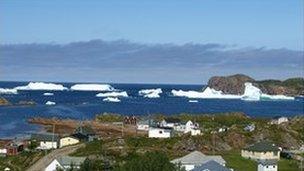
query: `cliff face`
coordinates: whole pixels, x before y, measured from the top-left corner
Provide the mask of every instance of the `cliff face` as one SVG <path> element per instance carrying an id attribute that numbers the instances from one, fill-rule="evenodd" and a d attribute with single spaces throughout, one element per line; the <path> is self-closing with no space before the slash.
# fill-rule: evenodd
<path id="1" fill-rule="evenodd" d="M 304 93 L 304 78 L 294 78 L 288 79 L 284 81 L 276 80 L 264 80 L 258 81 L 248 76 L 240 74 L 235 74 L 237 75 L 225 76 L 219 76 L 211 77 L 208 82 L 208 86 L 216 90 L 220 90 L 224 92 L 222 93 L 229 94 L 243 94 L 245 88 L 244 84 L 245 82 L 249 82 L 253 83 L 256 87 L 260 88 L 262 92 L 268 94 L 273 95 L 277 95 L 279 94 L 293 96 L 299 95 L 303 95 Z"/>

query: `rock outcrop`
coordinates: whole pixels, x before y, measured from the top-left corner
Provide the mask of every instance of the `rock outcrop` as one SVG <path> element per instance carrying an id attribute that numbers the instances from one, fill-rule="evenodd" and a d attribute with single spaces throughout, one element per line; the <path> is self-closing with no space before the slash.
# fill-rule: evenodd
<path id="1" fill-rule="evenodd" d="M 249 82 L 253 83 L 253 85 L 259 88 L 263 93 L 273 95 L 283 95 L 292 96 L 303 95 L 304 93 L 304 78 L 291 78 L 284 81 L 276 80 L 264 80 L 258 81 L 246 75 L 240 74 L 235 74 L 237 75 L 225 76 L 219 76 L 211 77 L 208 82 L 208 87 L 212 88 L 216 90 L 221 91 L 226 94 L 243 94 L 245 88 L 244 84 L 245 82 Z"/>
<path id="2" fill-rule="evenodd" d="M 0 97 L 0 106 L 9 105 L 11 104 L 9 101 L 2 97 Z"/>

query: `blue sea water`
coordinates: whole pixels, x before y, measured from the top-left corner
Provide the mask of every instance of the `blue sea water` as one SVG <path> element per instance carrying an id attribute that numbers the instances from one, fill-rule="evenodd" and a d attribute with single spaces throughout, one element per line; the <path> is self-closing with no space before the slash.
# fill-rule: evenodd
<path id="1" fill-rule="evenodd" d="M 0 95 L 15 104 L 21 101 L 26 101 L 33 100 L 38 104 L 34 106 L 0 106 L 0 138 L 7 137 L 11 137 L 28 134 L 39 130 L 40 128 L 36 125 L 28 124 L 27 119 L 33 117 L 41 116 L 42 117 L 53 117 L 79 119 L 89 119 L 94 118 L 96 114 L 107 112 L 128 115 L 162 114 L 167 115 L 184 113 L 199 114 L 208 114 L 228 112 L 242 112 L 252 117 L 271 117 L 279 115 L 287 116 L 304 115 L 304 100 L 300 99 L 289 101 L 257 101 L 251 102 L 239 100 L 217 99 L 197 99 L 198 103 L 189 103 L 189 98 L 175 97 L 171 94 L 171 89 L 180 90 L 202 90 L 203 86 L 199 85 L 168 85 L 146 84 L 110 84 L 116 89 L 127 92 L 129 97 L 120 98 L 121 102 L 117 103 L 105 102 L 99 97 L 94 96 L 99 92 L 89 91 L 18 91 L 18 94 L 12 94 Z M 160 98 L 156 98 L 152 99 L 143 97 L 138 95 L 138 91 L 144 89 L 149 89 L 152 88 L 161 88 L 163 92 Z M 0 88 L 13 88 L 17 86 L 27 85 L 29 82 L 0 82 Z M 48 101 L 54 101 L 57 105 L 49 106 L 44 104 Z M 77 83 L 60 83 L 68 88 Z M 42 96 L 46 92 L 52 92 L 55 96 Z"/>

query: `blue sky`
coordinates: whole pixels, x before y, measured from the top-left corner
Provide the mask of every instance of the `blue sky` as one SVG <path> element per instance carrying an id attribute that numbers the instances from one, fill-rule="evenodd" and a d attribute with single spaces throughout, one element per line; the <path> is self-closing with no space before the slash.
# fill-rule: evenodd
<path id="1" fill-rule="evenodd" d="M 247 74 L 257 79 L 285 79 L 291 77 L 303 77 L 304 73 L 303 44 L 304 35 L 303 30 L 303 0 L 175 0 L 110 0 L 106 1 L 88 0 L 0 0 L 0 80 L 24 81 L 66 81 L 91 82 L 144 83 L 156 83 L 201 84 L 206 83 L 211 76 L 241 73 Z"/>
<path id="2" fill-rule="evenodd" d="M 211 0 L 188 0 L 184 1 L 180 0 L 129 0 L 112 0 L 106 1 L 90 0 L 86 1 L 82 0 L 47 0 L 28 0 L 24 1 L 16 0 L 0 0 L 0 16 L 1 26 L 0 33 L 1 39 L 0 43 L 16 43 L 49 42 L 66 43 L 76 41 L 82 41 L 94 39 L 112 40 L 119 39 L 125 39 L 137 42 L 148 43 L 175 43 L 180 44 L 188 42 L 203 43 L 215 43 L 235 45 L 242 47 L 249 46 L 275 48 L 303 49 L 303 0 L 297 0 Z"/>

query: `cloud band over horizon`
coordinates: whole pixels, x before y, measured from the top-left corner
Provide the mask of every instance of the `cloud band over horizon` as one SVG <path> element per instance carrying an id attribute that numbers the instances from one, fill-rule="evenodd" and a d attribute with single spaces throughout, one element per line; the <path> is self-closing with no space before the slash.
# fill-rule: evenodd
<path id="1" fill-rule="evenodd" d="M 111 41 L 95 40 L 83 42 L 74 42 L 66 44 L 4 44 L 0 45 L 0 80 L 19 81 L 29 81 L 92 82 L 138 83 L 166 83 L 199 84 L 206 83 L 211 76 L 218 75 L 226 75 L 240 73 L 246 74 L 256 79 L 285 79 L 291 77 L 303 77 L 303 68 L 304 64 L 303 51 L 284 49 L 250 48 L 242 48 L 232 47 L 220 44 L 194 44 L 192 43 L 180 45 L 170 44 L 152 44 L 136 43 L 124 40 Z"/>

